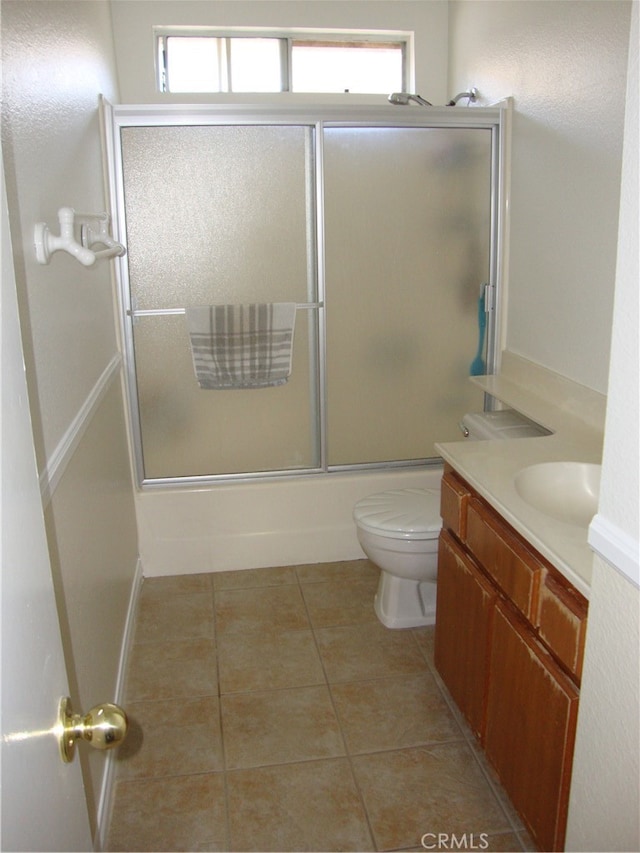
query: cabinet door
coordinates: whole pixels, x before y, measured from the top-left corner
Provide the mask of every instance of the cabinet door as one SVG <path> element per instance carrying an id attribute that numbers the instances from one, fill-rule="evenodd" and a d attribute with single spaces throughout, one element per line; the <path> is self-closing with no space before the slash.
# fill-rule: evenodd
<path id="1" fill-rule="evenodd" d="M 485 720 L 487 667 L 492 613 L 498 593 L 446 529 L 440 534 L 437 592 L 437 603 L 434 658 L 436 667 L 452 696 L 476 735 L 482 740 Z"/>
<path id="2" fill-rule="evenodd" d="M 544 851 L 554 851 L 563 849 L 579 692 L 533 635 L 530 629 L 501 602 L 495 609 L 490 660 L 485 751 L 537 844 Z"/>

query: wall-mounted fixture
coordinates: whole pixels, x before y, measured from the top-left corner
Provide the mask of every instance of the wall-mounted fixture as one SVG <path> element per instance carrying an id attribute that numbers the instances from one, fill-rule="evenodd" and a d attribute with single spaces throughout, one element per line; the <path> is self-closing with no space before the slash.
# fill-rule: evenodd
<path id="1" fill-rule="evenodd" d="M 478 95 L 478 89 L 474 87 L 469 90 L 462 92 L 458 94 L 447 103 L 446 106 L 455 106 L 459 100 L 464 99 L 468 99 L 468 105 L 477 101 Z"/>
<path id="2" fill-rule="evenodd" d="M 126 251 L 125 247 L 113 239 L 109 233 L 110 219 L 108 213 L 96 214 L 88 214 L 76 213 L 72 208 L 64 207 L 57 212 L 60 225 L 60 236 L 53 235 L 45 223 L 36 223 L 34 237 L 36 256 L 39 263 L 48 264 L 52 254 L 61 250 L 69 253 L 85 266 L 92 266 L 96 260 L 124 255 Z"/>
<path id="3" fill-rule="evenodd" d="M 391 104 L 406 106 L 412 101 L 422 106 L 433 106 L 433 104 L 417 94 L 402 92 L 396 92 L 388 95 L 388 100 Z M 463 99 L 467 99 L 469 104 L 476 102 L 478 97 L 478 89 L 474 87 L 469 90 L 458 94 L 448 102 L 445 106 L 456 106 L 458 102 Z"/>
<path id="4" fill-rule="evenodd" d="M 388 95 L 388 101 L 395 105 L 408 105 L 412 100 L 422 106 L 433 106 L 433 104 L 420 96 L 421 95 L 402 92 L 396 92 Z"/>

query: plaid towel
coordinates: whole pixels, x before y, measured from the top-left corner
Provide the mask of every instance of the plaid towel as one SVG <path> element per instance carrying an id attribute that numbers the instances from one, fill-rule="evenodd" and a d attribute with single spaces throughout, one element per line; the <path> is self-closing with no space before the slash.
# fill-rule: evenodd
<path id="1" fill-rule="evenodd" d="M 286 383 L 291 373 L 291 358 L 296 309 L 296 303 L 258 303 L 243 305 L 217 305 L 186 308 L 185 313 L 191 343 L 193 362 L 197 380 L 202 390 L 269 387 Z"/>

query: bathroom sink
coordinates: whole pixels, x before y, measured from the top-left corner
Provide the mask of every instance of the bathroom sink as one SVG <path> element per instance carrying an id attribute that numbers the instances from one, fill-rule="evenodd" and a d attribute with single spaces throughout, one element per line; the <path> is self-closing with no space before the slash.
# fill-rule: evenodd
<path id="1" fill-rule="evenodd" d="M 576 462 L 549 462 L 530 466 L 521 470 L 516 474 L 514 482 L 517 493 L 526 502 L 539 511 L 550 517 L 563 522 L 584 527 L 588 526 L 597 510 L 600 483 L 601 465 Z"/>

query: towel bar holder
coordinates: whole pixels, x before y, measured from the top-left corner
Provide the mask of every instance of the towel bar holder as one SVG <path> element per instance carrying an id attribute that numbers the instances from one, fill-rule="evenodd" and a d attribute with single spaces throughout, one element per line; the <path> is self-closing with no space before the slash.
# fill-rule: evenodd
<path id="1" fill-rule="evenodd" d="M 113 239 L 109 231 L 110 219 L 108 213 L 96 214 L 88 214 L 76 213 L 71 207 L 62 207 L 58 212 L 60 227 L 60 236 L 53 235 L 46 223 L 36 223 L 34 233 L 34 242 L 37 261 L 42 264 L 48 264 L 52 255 L 57 251 L 65 251 L 85 266 L 91 266 L 99 259 L 106 259 L 124 255 L 126 251 L 125 247 Z"/>
<path id="2" fill-rule="evenodd" d="M 165 308 L 163 309 L 127 309 L 126 313 L 134 319 L 141 317 L 158 316 L 181 315 L 185 315 L 185 308 Z M 310 302 L 306 303 L 297 303 L 295 307 L 299 310 L 304 310 L 320 308 L 324 308 L 324 302 Z"/>

